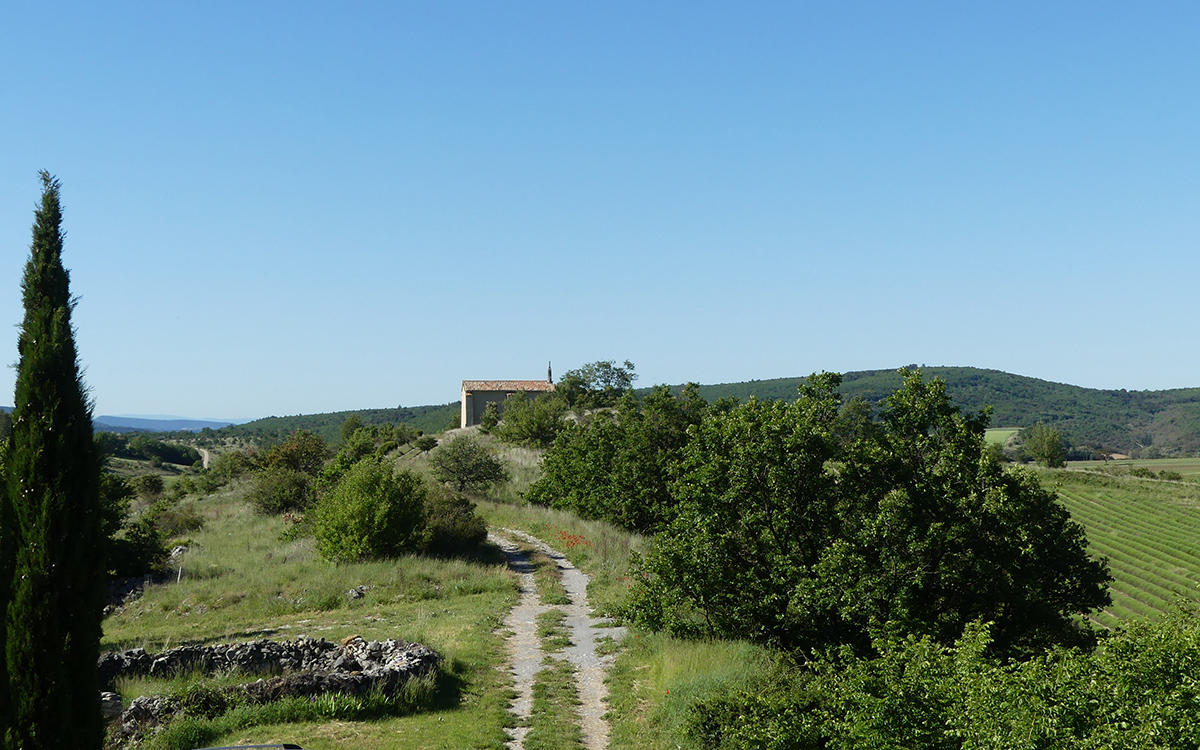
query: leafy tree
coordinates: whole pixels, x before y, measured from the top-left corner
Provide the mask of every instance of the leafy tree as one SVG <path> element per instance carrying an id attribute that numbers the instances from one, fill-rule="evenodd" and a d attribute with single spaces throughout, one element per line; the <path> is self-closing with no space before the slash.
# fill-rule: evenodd
<path id="1" fill-rule="evenodd" d="M 500 421 L 500 414 L 498 406 L 495 402 L 489 402 L 485 407 L 483 414 L 481 415 L 479 423 L 481 433 L 488 434 L 497 427 Z"/>
<path id="2" fill-rule="evenodd" d="M 627 360 L 620 367 L 612 360 L 593 362 L 565 373 L 556 388 L 556 392 L 562 395 L 569 407 L 576 409 L 602 408 L 615 405 L 622 394 L 630 390 L 637 377 L 633 363 Z"/>
<path id="3" fill-rule="evenodd" d="M 639 401 L 630 391 L 626 393 L 611 412 L 599 412 L 585 424 L 571 426 L 562 433 L 544 455 L 542 476 L 530 488 L 526 496 L 530 502 L 570 510 L 587 518 L 604 519 L 628 529 L 644 532 L 656 531 L 670 516 L 675 504 L 668 485 L 689 438 L 688 430 L 699 423 L 710 408 L 699 395 L 696 384 L 689 384 L 677 398 L 666 386 L 659 386 Z"/>
<path id="4" fill-rule="evenodd" d="M 995 648 L 1010 654 L 1080 639 L 1072 618 L 1107 603 L 1107 567 L 1088 558 L 1083 530 L 1031 475 L 1002 469 L 983 452 L 986 415 L 966 416 L 950 405 L 941 382 L 924 383 L 919 373 L 907 373 L 904 385 L 887 400 L 879 425 L 846 440 L 837 375 L 813 375 L 802 387 L 800 398 L 792 404 L 751 402 L 705 418 L 685 449 L 679 477 L 671 489 L 678 512 L 644 558 L 633 599 L 633 614 L 651 628 L 703 629 L 715 635 L 759 640 L 800 649 L 847 643 L 862 651 L 870 649 L 870 633 L 882 630 L 929 635 L 939 643 L 951 643 L 972 619 L 994 620 Z"/>
<path id="5" fill-rule="evenodd" d="M 343 423 L 340 429 L 340 435 L 342 442 L 347 442 L 354 436 L 356 432 L 364 427 L 361 417 L 356 413 L 350 415 Z"/>
<path id="6" fill-rule="evenodd" d="M 498 458 L 490 454 L 486 448 L 471 436 L 463 435 L 443 443 L 430 457 L 430 467 L 435 478 L 453 487 L 460 493 L 468 491 L 486 491 L 490 486 L 507 481 L 510 475 L 503 462 Z"/>
<path id="7" fill-rule="evenodd" d="M 561 397 L 553 393 L 540 394 L 532 399 L 524 392 L 520 392 L 507 399 L 503 412 L 503 418 L 494 431 L 497 436 L 506 442 L 534 447 L 545 447 L 551 444 L 564 426 L 563 418 L 567 411 L 566 403 Z"/>
<path id="8" fill-rule="evenodd" d="M 258 460 L 259 466 L 266 468 L 284 468 L 312 476 L 316 476 L 330 455 L 329 445 L 321 437 L 307 430 L 300 429 L 295 431 L 283 442 L 275 446 Z"/>
<path id="9" fill-rule="evenodd" d="M 22 282 L 25 315 L 19 335 L 15 406 L 6 464 L 7 493 L 0 522 L 4 534 L 5 642 L 8 695 L 1 696 L 10 748 L 100 748 L 102 733 L 95 665 L 98 658 L 106 565 L 100 494 L 101 457 L 94 442 L 90 407 L 80 373 L 71 316 L 74 305 L 69 289 L 69 275 L 62 263 L 60 183 L 43 170 L 41 204 L 36 211 L 31 251 Z"/>
<path id="10" fill-rule="evenodd" d="M 320 498 L 311 511 L 313 530 L 319 552 L 327 561 L 344 562 L 395 556 L 418 550 L 423 540 L 426 489 L 420 476 L 407 471 L 395 472 L 389 462 L 370 457 L 355 464 L 336 487 Z"/>
<path id="11" fill-rule="evenodd" d="M 328 445 L 320 436 L 305 430 L 296 430 L 283 442 L 275 446 L 257 460 L 258 469 L 255 473 L 248 499 L 258 513 L 273 514 L 309 508 L 315 499 L 317 479 L 330 453 Z"/>
<path id="12" fill-rule="evenodd" d="M 1052 468 L 1060 467 L 1065 464 L 1065 448 L 1063 439 L 1059 431 L 1039 421 L 1025 433 L 1023 445 L 1025 453 L 1036 462 L 1044 466 Z"/>

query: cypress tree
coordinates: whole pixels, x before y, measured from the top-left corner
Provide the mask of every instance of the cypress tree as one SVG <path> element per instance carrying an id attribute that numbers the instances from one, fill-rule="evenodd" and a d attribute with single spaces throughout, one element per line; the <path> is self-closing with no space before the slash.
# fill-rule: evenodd
<path id="1" fill-rule="evenodd" d="M 105 563 L 99 494 L 101 459 L 93 441 L 91 407 L 81 377 L 71 320 L 74 303 L 69 291 L 69 276 L 61 261 L 62 242 L 59 182 L 43 170 L 41 205 L 36 209 L 32 245 L 22 284 L 25 314 L 18 340 L 19 355 L 12 431 L 7 453 L 7 508 L 12 556 L 12 575 L 6 614 L 5 646 L 10 708 L 6 743 L 10 749 L 99 748 L 103 740 L 96 667 L 100 642 Z"/>

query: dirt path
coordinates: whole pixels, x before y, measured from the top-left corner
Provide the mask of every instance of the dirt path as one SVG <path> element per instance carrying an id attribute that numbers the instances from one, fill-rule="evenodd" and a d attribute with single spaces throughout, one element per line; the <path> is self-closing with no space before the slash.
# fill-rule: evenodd
<path id="1" fill-rule="evenodd" d="M 202 458 L 202 467 L 206 469 L 210 468 L 210 452 L 203 448 L 199 448 L 197 449 L 200 454 Z"/>
<path id="2" fill-rule="evenodd" d="M 571 635 L 571 645 L 561 653 L 549 656 L 568 660 L 576 668 L 576 684 L 580 701 L 578 712 L 585 747 L 589 750 L 607 750 L 609 727 L 605 718 L 607 691 L 603 676 L 615 657 L 597 655 L 596 648 L 598 637 L 605 636 L 618 640 L 624 636 L 624 628 L 602 627 L 609 622 L 606 618 L 592 618 L 586 595 L 588 576 L 577 569 L 559 552 L 535 537 L 516 530 L 501 528 L 488 537 L 505 551 L 510 566 L 519 576 L 521 597 L 504 623 L 512 633 L 508 641 L 514 685 L 518 695 L 510 709 L 520 720 L 528 719 L 532 711 L 533 684 L 547 657 L 537 636 L 537 616 L 552 607 L 543 604 L 538 596 L 531 563 L 513 539 L 529 544 L 553 560 L 560 569 L 563 585 L 572 603 L 562 606 Z M 510 730 L 509 750 L 523 750 L 523 741 L 528 729 L 524 726 Z"/>

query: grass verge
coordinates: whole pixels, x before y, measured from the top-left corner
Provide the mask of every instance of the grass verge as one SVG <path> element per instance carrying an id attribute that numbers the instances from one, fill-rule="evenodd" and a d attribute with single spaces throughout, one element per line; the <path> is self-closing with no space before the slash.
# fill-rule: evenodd
<path id="1" fill-rule="evenodd" d="M 582 736 L 576 707 L 580 704 L 575 681 L 575 667 L 565 660 L 550 659 L 547 664 L 538 674 L 533 687 L 533 705 L 529 731 L 524 740 L 525 750 L 566 750 L 583 747 Z"/>

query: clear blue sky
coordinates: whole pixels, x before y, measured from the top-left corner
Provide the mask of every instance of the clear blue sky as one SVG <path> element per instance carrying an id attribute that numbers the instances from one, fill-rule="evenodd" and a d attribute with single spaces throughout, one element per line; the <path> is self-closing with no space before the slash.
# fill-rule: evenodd
<path id="1" fill-rule="evenodd" d="M 7 361 L 14 362 L 20 279 L 42 167 L 61 178 L 79 347 L 99 413 L 240 418 L 454 401 L 463 378 L 536 378 L 598 359 L 633 360 L 643 385 L 691 380 L 707 383 L 920 364 L 986 367 L 1090 387 L 1145 389 L 1200 386 L 1197 280 L 1200 272 L 1200 5 L 1191 2 L 911 3 L 49 2 L 5 4 L 0 17 L 0 320 L 10 322 Z M 12 369 L 0 374 L 0 403 L 12 403 Z"/>

